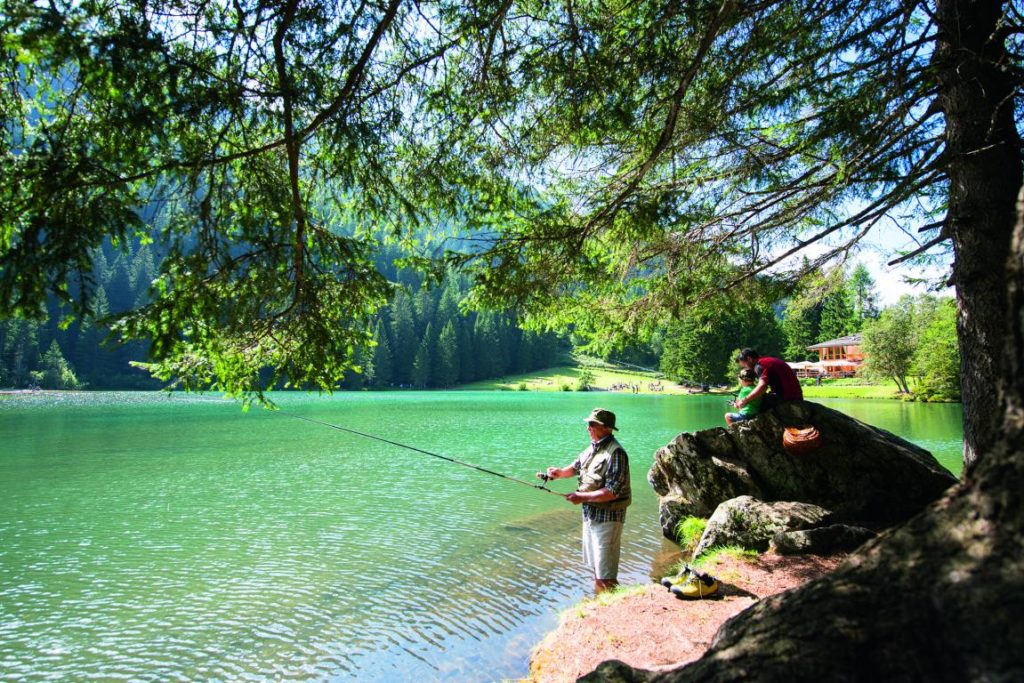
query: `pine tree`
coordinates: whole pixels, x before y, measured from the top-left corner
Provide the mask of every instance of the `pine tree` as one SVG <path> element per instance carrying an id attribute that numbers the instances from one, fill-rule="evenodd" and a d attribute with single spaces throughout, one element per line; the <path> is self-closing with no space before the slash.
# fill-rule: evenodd
<path id="1" fill-rule="evenodd" d="M 416 351 L 415 326 L 412 307 L 408 296 L 404 290 L 398 290 L 391 307 L 392 315 L 392 323 L 391 338 L 394 357 L 393 373 L 395 384 L 408 384 L 412 382 L 412 368 Z"/>
<path id="2" fill-rule="evenodd" d="M 375 348 L 360 348 L 359 351 L 360 364 L 362 369 L 362 382 L 361 387 L 367 387 L 374 386 L 374 379 L 376 374 L 375 359 Z"/>
<path id="3" fill-rule="evenodd" d="M 503 369 L 500 348 L 501 344 L 494 315 L 491 311 L 482 311 L 477 317 L 474 327 L 473 339 L 474 345 L 474 354 L 477 365 L 477 376 L 483 378 L 490 378 L 497 377 L 501 374 Z"/>
<path id="4" fill-rule="evenodd" d="M 128 258 L 125 254 L 121 254 L 107 270 L 103 284 L 106 291 L 111 313 L 120 313 L 130 309 L 135 299 L 134 291 L 130 282 Z"/>
<path id="5" fill-rule="evenodd" d="M 92 273 L 97 283 L 102 282 L 105 277 L 109 267 L 109 263 L 106 257 L 104 249 L 101 247 L 93 250 L 93 268 Z"/>
<path id="6" fill-rule="evenodd" d="M 387 387 L 393 383 L 393 355 L 390 342 L 382 319 L 377 324 L 374 336 L 375 347 L 374 348 L 373 363 L 374 370 L 371 385 L 377 387 Z"/>
<path id="7" fill-rule="evenodd" d="M 148 244 L 142 244 L 132 257 L 129 275 L 130 283 L 135 299 L 146 298 L 150 284 L 155 274 L 156 269 L 151 249 Z"/>
<path id="8" fill-rule="evenodd" d="M 802 361 L 811 357 L 812 352 L 808 351 L 808 347 L 821 340 L 819 333 L 821 313 L 822 308 L 820 303 L 810 303 L 798 297 L 794 297 L 787 304 L 781 325 L 786 342 L 784 357 L 791 361 Z M 817 354 L 812 355 L 817 360 Z"/>
<path id="9" fill-rule="evenodd" d="M 496 363 L 498 368 L 498 376 L 503 375 L 511 371 L 516 352 L 519 331 L 514 321 L 514 317 L 506 312 L 495 315 L 495 331 L 497 335 Z"/>
<path id="10" fill-rule="evenodd" d="M 33 382 L 31 371 L 36 368 L 39 356 L 38 339 L 38 322 L 18 318 L 14 318 L 3 323 L 6 328 L 2 356 L 6 365 L 8 380 L 15 386 L 27 386 Z"/>
<path id="11" fill-rule="evenodd" d="M 537 367 L 537 348 L 538 338 L 536 333 L 531 330 L 527 330 L 521 336 L 517 351 L 515 368 L 516 372 L 523 373 L 531 371 Z"/>
<path id="12" fill-rule="evenodd" d="M 456 332 L 458 340 L 459 360 L 458 364 L 459 374 L 459 382 L 464 383 L 472 381 L 478 378 L 478 370 L 472 331 L 474 318 L 459 319 L 456 325 Z"/>
<path id="13" fill-rule="evenodd" d="M 340 388 L 347 391 L 354 391 L 362 389 L 366 384 L 366 377 L 363 365 L 364 352 L 362 348 L 357 348 L 354 354 L 353 361 L 355 365 L 359 370 L 352 369 L 345 372 L 340 384 Z"/>
<path id="14" fill-rule="evenodd" d="M 683 381 L 700 384 L 732 383 L 737 369 L 732 349 L 746 347 L 754 348 L 764 356 L 776 356 L 781 354 L 785 341 L 774 312 L 770 306 L 755 302 L 734 304 L 718 310 L 710 310 L 701 315 L 691 315 L 669 328 L 666 336 L 661 364 L 662 371 Z"/>
<path id="15" fill-rule="evenodd" d="M 83 318 L 73 355 L 74 365 L 78 370 L 80 378 L 95 387 L 106 386 L 114 365 L 114 358 L 110 350 L 102 345 L 106 332 L 97 322 L 110 314 L 105 287 L 99 286 L 93 294 L 93 314 Z"/>
<path id="16" fill-rule="evenodd" d="M 700 316 L 690 316 L 670 327 L 661 361 L 661 368 L 663 372 L 684 382 L 695 384 L 713 384 L 722 380 L 729 353 L 733 327 L 728 320 L 716 317 L 714 322 Z"/>
<path id="17" fill-rule="evenodd" d="M 539 346 L 540 350 L 538 355 L 536 368 L 542 368 L 551 367 L 557 364 L 559 349 L 559 336 L 552 332 L 546 332 L 541 337 Z"/>
<path id="18" fill-rule="evenodd" d="M 42 387 L 49 389 L 68 389 L 77 388 L 78 381 L 73 370 L 63 354 L 55 338 L 51 343 L 41 362 L 41 369 L 43 374 Z"/>
<path id="19" fill-rule="evenodd" d="M 439 337 L 435 357 L 435 363 L 434 380 L 437 385 L 443 387 L 450 387 L 457 382 L 459 375 L 459 356 L 458 341 L 453 322 L 449 320 L 445 325 Z"/>
<path id="20" fill-rule="evenodd" d="M 432 342 L 432 324 L 428 323 L 422 339 L 415 356 L 412 372 L 412 376 L 413 384 L 420 388 L 425 388 L 432 385 L 433 380 L 432 373 L 432 359 L 433 355 Z"/>
<path id="21" fill-rule="evenodd" d="M 825 297 L 822 307 L 819 331 L 820 341 L 824 341 L 839 338 L 857 332 L 859 326 L 854 316 L 854 308 L 851 295 L 844 283 Z"/>
<path id="22" fill-rule="evenodd" d="M 851 274 L 848 284 L 852 297 L 853 315 L 858 332 L 866 320 L 877 318 L 879 314 L 877 303 L 877 294 L 875 290 L 875 282 L 867 268 L 862 264 L 858 264 Z"/>
<path id="23" fill-rule="evenodd" d="M 425 285 L 422 285 L 414 298 L 414 306 L 416 322 L 416 333 L 422 337 L 428 325 L 434 322 L 435 304 L 434 291 L 429 288 Z"/>
<path id="24" fill-rule="evenodd" d="M 457 285 L 455 278 L 449 275 L 446 279 L 437 308 L 435 319 L 439 325 L 444 325 L 449 321 L 453 321 L 462 317 L 459 307 L 459 302 L 462 296 Z"/>

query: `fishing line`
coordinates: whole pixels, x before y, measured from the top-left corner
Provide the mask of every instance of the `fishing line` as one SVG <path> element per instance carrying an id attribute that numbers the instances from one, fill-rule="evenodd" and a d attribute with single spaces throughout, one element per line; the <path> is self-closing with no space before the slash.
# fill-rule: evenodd
<path id="1" fill-rule="evenodd" d="M 398 447 L 439 459 L 495 476 L 564 498 L 564 494 L 549 489 L 544 485 L 537 484 L 501 473 L 447 456 L 429 451 L 371 434 L 359 431 L 339 425 L 296 414 L 284 412 L 278 409 L 271 412 L 287 417 L 319 425 Z M 223 404 L 223 401 L 214 401 L 207 399 L 193 399 L 194 401 L 201 402 Z M 545 477 L 545 482 L 549 481 Z"/>
<path id="2" fill-rule="evenodd" d="M 352 429 L 335 424 L 295 414 L 277 411 L 281 415 L 323 426 L 402 448 L 469 468 L 561 497 L 565 499 L 565 495 L 549 489 L 544 485 L 537 484 L 501 473 L 447 456 L 429 451 L 374 435 Z"/>

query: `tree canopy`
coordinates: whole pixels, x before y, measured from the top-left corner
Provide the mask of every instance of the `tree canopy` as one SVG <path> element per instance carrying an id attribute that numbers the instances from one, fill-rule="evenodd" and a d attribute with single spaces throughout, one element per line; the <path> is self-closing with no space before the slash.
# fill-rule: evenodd
<path id="1" fill-rule="evenodd" d="M 90 253 L 106 235 L 122 242 L 157 221 L 167 253 L 148 303 L 118 318 L 116 329 L 128 338 L 149 338 L 157 372 L 192 385 L 250 392 L 277 381 L 332 387 L 355 363 L 356 349 L 373 339 L 373 315 L 390 293 L 390 283 L 372 263 L 373 252 L 385 238 L 406 243 L 424 225 L 457 240 L 433 243 L 410 254 L 426 267 L 448 246 L 448 263 L 468 267 L 475 276 L 474 305 L 517 306 L 536 325 L 566 325 L 604 345 L 635 338 L 697 306 L 722 306 L 721 295 L 744 298 L 753 276 L 785 285 L 859 244 L 873 228 L 924 234 L 922 248 L 954 249 L 959 296 L 979 314 L 960 320 L 964 365 L 990 385 L 993 331 L 1005 299 L 986 263 L 1006 257 L 1020 167 L 1021 16 L 1012 2 L 955 0 L 702 0 L 695 2 L 381 2 L 156 1 L 117 3 L 8 1 L 3 17 L 2 172 L 10 181 L 0 189 L 0 313 L 37 314 L 47 293 L 58 295 L 81 313 L 91 310 Z M 964 393 L 987 415 L 985 391 L 968 385 Z M 968 428 L 969 443 L 985 431 Z"/>

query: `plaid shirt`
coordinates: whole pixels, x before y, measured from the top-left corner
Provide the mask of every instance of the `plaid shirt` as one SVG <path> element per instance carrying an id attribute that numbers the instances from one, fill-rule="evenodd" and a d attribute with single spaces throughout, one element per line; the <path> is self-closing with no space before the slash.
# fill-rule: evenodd
<path id="1" fill-rule="evenodd" d="M 628 461 L 627 455 L 623 449 L 619 448 L 611 454 L 603 486 L 619 496 L 622 489 L 624 478 L 629 476 Z M 626 510 L 613 510 L 582 503 L 582 518 L 593 523 L 614 522 L 624 522 Z M 580 454 L 571 466 L 578 475 L 584 459 L 597 449 L 606 441 L 612 437 L 610 435 L 599 441 L 591 443 L 591 447 Z"/>

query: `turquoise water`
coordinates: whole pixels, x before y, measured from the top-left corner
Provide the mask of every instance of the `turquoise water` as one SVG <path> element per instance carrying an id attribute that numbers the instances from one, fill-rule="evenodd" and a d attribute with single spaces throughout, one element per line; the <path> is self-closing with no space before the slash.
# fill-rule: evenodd
<path id="1" fill-rule="evenodd" d="M 531 647 L 556 624 L 558 611 L 574 603 L 591 587 L 579 561 L 579 510 L 555 496 L 422 455 L 292 418 L 296 414 L 380 435 L 525 479 L 547 465 L 567 465 L 588 441 L 583 419 L 596 404 L 619 413 L 620 440 L 630 455 L 635 500 L 626 523 L 621 581 L 646 581 L 671 547 L 660 540 L 656 499 L 645 479 L 654 451 L 678 433 L 719 425 L 725 408 L 723 398 L 602 394 L 490 392 L 340 394 L 333 397 L 293 394 L 277 397 L 283 413 L 249 410 L 210 398 L 120 393 L 22 396 L 0 401 L 0 679 L 7 681 L 86 680 L 232 680 L 489 681 L 523 676 Z M 822 402 L 929 447 L 948 468 L 959 473 L 961 407 L 864 400 Z M 571 491 L 572 481 L 559 481 L 551 487 Z"/>

